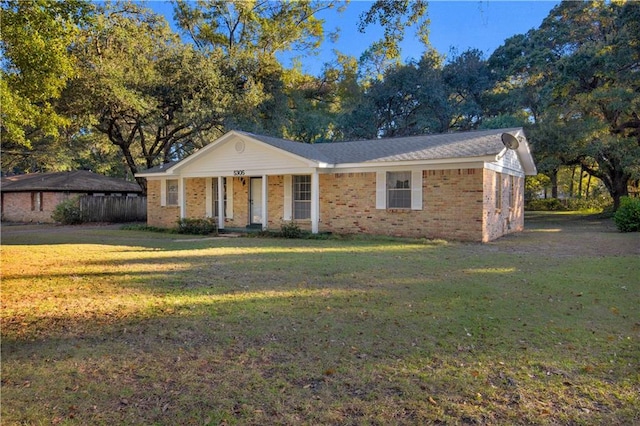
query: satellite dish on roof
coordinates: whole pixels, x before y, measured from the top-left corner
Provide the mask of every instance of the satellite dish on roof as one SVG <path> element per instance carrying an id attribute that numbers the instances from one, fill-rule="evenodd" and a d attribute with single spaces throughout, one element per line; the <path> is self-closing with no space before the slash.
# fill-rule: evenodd
<path id="1" fill-rule="evenodd" d="M 507 149 L 511 149 L 514 150 L 518 148 L 519 146 L 519 142 L 517 138 L 511 134 L 509 133 L 502 133 L 501 138 L 502 142 Z"/>

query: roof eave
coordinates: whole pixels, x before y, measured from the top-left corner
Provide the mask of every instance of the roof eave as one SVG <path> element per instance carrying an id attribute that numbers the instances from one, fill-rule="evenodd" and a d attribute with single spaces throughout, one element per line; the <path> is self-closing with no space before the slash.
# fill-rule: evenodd
<path id="1" fill-rule="evenodd" d="M 446 158 L 436 159 L 407 160 L 385 161 L 371 161 L 356 163 L 343 163 L 331 165 L 331 168 L 338 169 L 369 168 L 391 167 L 404 166 L 410 166 L 458 164 L 460 163 L 464 164 L 479 163 L 477 164 L 495 160 L 495 154 L 475 157 Z"/>

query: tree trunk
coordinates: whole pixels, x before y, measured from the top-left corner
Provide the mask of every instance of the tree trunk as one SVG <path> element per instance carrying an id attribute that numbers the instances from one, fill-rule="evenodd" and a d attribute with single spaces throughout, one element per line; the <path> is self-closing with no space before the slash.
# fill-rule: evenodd
<path id="1" fill-rule="evenodd" d="M 580 168 L 580 172 L 578 186 L 578 196 L 581 198 L 585 198 L 587 197 L 583 197 L 583 176 L 584 174 L 582 166 Z"/>
<path id="2" fill-rule="evenodd" d="M 551 197 L 557 199 L 558 197 L 558 170 L 557 168 L 552 170 L 550 178 L 551 179 L 551 183 L 552 189 L 551 187 L 552 192 Z"/>
<path id="3" fill-rule="evenodd" d="M 610 188 L 610 194 L 613 199 L 613 210 L 616 212 L 620 204 L 621 197 L 628 196 L 628 187 L 627 185 L 628 179 L 624 179 L 620 177 L 621 178 L 615 179 L 612 183 L 612 188 Z"/>
<path id="4" fill-rule="evenodd" d="M 569 188 L 569 198 L 573 198 L 574 196 L 574 183 L 575 179 L 576 165 L 572 166 L 572 173 Z"/>

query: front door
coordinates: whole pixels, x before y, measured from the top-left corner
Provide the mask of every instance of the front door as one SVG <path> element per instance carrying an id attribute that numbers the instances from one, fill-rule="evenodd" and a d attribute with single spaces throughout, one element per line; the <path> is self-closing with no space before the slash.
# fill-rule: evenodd
<path id="1" fill-rule="evenodd" d="M 260 177 L 250 178 L 249 210 L 250 214 L 250 224 L 255 225 L 262 224 L 262 178 Z"/>

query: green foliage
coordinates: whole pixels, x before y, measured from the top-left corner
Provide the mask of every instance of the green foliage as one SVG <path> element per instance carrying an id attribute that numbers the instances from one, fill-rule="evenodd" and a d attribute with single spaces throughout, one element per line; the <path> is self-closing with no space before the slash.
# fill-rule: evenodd
<path id="1" fill-rule="evenodd" d="M 217 234 L 217 225 L 215 219 L 211 218 L 182 218 L 177 221 L 177 233 L 181 234 L 198 235 L 204 235 Z"/>
<path id="2" fill-rule="evenodd" d="M 79 77 L 73 80 L 65 92 L 65 108 L 83 118 L 94 131 L 105 136 L 119 151 L 131 173 L 165 162 L 181 159 L 219 134 L 225 112 L 221 105 L 234 105 L 229 94 L 233 83 L 221 77 L 216 54 L 207 55 L 182 42 L 163 18 L 133 3 L 122 2 L 101 7 L 93 25 L 82 30 L 74 49 L 80 65 Z"/>
<path id="3" fill-rule="evenodd" d="M 640 57 L 637 45 L 640 11 L 636 2 L 561 2 L 550 13 L 539 28 L 511 38 L 492 55 L 490 62 L 493 70 L 501 76 L 501 83 L 496 87 L 503 96 L 503 106 L 508 111 L 528 111 L 533 126 L 529 135 L 541 171 L 557 169 L 561 165 L 580 165 L 584 171 L 604 182 L 617 208 L 620 197 L 627 194 L 627 183 L 640 168 L 640 148 L 637 143 L 640 126 L 637 114 L 640 103 L 640 73 L 629 71 L 636 68 Z"/>
<path id="4" fill-rule="evenodd" d="M 358 25 L 359 32 L 364 33 L 366 28 L 371 25 L 378 25 L 383 28 L 384 33 L 383 38 L 374 44 L 373 49 L 383 52 L 386 58 L 398 58 L 400 53 L 399 46 L 403 40 L 405 31 L 408 27 L 417 25 L 417 36 L 425 46 L 429 46 L 428 36 L 427 2 L 424 0 L 376 0 L 372 4 L 369 10 L 361 15 Z"/>
<path id="5" fill-rule="evenodd" d="M 33 140 L 46 136 L 58 136 L 58 127 L 69 122 L 55 110 L 55 100 L 59 98 L 69 78 L 73 77 L 75 72 L 75 58 L 68 52 L 77 34 L 79 26 L 87 21 L 92 7 L 89 2 L 82 0 L 59 1 L 47 0 L 14 1 L 2 0 L 0 14 L 2 25 L 0 49 L 3 64 L 0 71 L 0 93 L 2 100 L 2 114 L 1 125 L 3 148 L 6 153 L 7 147 L 24 150 L 30 149 Z"/>
<path id="6" fill-rule="evenodd" d="M 123 230 L 136 231 L 159 232 L 157 233 L 172 233 L 174 230 L 166 228 L 151 226 L 144 224 L 128 224 L 124 225 L 119 229 Z"/>
<path id="7" fill-rule="evenodd" d="M 622 197 L 620 201 L 620 205 L 613 217 L 613 219 L 618 229 L 622 232 L 640 232 L 640 198 Z"/>
<path id="8" fill-rule="evenodd" d="M 579 197 L 575 198 L 571 198 L 565 201 L 565 204 L 568 210 L 572 211 L 591 212 L 601 212 L 612 209 L 612 198 L 606 195 L 602 195 L 600 196 L 595 197 L 587 199 Z"/>
<path id="9" fill-rule="evenodd" d="M 530 200 L 525 203 L 525 210 L 530 211 L 570 211 L 593 212 L 601 212 L 611 207 L 611 198 L 606 196 L 601 196 L 589 199 L 581 198 L 574 198 L 562 200 L 556 198 L 540 199 L 534 199 Z"/>
<path id="10" fill-rule="evenodd" d="M 528 201 L 525 206 L 525 210 L 532 211 L 562 211 L 567 210 L 566 206 L 562 202 L 562 201 L 556 198 L 550 198 L 546 199 L 536 199 Z"/>
<path id="11" fill-rule="evenodd" d="M 285 223 L 281 225 L 281 230 L 280 235 L 285 238 L 289 238 L 294 239 L 300 238 L 303 236 L 303 232 L 300 228 L 295 222 L 291 221 L 292 222 Z"/>
<path id="12" fill-rule="evenodd" d="M 52 219 L 57 222 L 66 225 L 71 225 L 83 223 L 82 213 L 80 207 L 78 196 L 64 201 L 57 205 L 54 210 L 52 214 Z"/>

